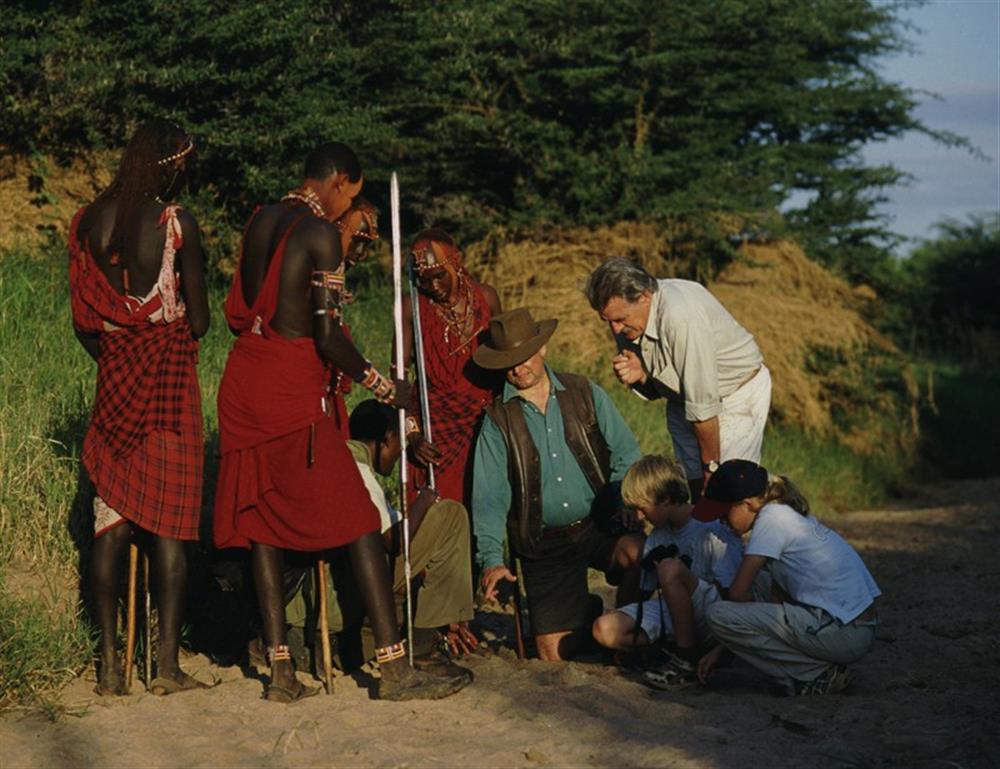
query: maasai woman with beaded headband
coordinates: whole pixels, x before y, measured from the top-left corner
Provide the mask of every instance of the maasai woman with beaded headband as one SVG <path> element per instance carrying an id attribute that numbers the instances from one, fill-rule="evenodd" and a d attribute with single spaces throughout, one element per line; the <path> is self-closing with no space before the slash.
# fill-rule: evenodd
<path id="1" fill-rule="evenodd" d="M 175 124 L 157 120 L 142 125 L 127 145 L 116 177 L 94 202 L 77 212 L 69 231 L 69 270 L 74 329 L 78 338 L 98 364 L 97 386 L 91 422 L 84 439 L 82 461 L 95 487 L 95 535 L 91 566 L 91 585 L 101 631 L 98 694 L 127 694 L 116 657 L 119 563 L 131 539 L 141 534 L 152 539 L 159 620 L 156 678 L 146 683 L 153 694 L 167 694 L 201 685 L 178 668 L 178 644 L 187 576 L 183 540 L 197 540 L 202 491 L 203 442 L 200 394 L 196 369 L 198 339 L 206 332 L 209 320 L 203 258 L 198 226 L 191 214 L 170 202 L 180 190 L 194 141 Z"/>
<path id="2" fill-rule="evenodd" d="M 411 494 L 427 482 L 426 464 L 434 464 L 436 489 L 441 496 L 467 505 L 472 473 L 468 472 L 475 429 L 482 410 L 491 401 L 495 382 L 481 369 L 471 363 L 471 357 L 490 318 L 502 310 L 494 287 L 475 281 L 465 267 L 462 255 L 449 235 L 441 229 L 429 229 L 418 234 L 411 249 L 418 291 L 433 445 L 423 438 L 418 417 L 408 421 L 409 441 L 419 462 L 410 476 L 412 483 Z M 413 362 L 412 318 L 412 297 L 404 302 L 404 360 Z M 414 397 L 408 412 L 419 416 L 418 398 Z"/>

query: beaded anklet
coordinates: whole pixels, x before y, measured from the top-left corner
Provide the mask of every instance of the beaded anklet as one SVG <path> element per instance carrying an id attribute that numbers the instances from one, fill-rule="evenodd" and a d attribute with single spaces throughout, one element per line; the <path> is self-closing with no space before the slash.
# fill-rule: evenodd
<path id="1" fill-rule="evenodd" d="M 405 640 L 402 640 L 397 643 L 392 645 L 376 649 L 375 652 L 376 661 L 380 664 L 388 663 L 406 656 L 405 644 Z"/>
<path id="2" fill-rule="evenodd" d="M 290 649 L 288 645 L 281 644 L 273 647 L 268 647 L 267 652 L 268 660 L 272 666 L 276 661 L 284 661 L 291 660 L 291 656 Z"/>

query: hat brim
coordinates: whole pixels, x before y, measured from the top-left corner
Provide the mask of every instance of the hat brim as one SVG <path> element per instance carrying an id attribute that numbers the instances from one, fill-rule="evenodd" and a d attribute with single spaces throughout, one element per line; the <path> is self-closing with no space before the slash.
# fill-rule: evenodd
<path id="1" fill-rule="evenodd" d="M 482 368 L 492 370 L 507 369 L 525 362 L 544 346 L 558 325 L 558 320 L 554 319 L 538 321 L 536 335 L 516 347 L 506 350 L 498 350 L 482 343 L 474 352 L 472 357 L 475 363 Z"/>

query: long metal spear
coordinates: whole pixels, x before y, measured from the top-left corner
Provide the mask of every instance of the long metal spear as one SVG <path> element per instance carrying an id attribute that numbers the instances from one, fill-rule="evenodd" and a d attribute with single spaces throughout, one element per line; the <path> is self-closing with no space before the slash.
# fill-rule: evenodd
<path id="1" fill-rule="evenodd" d="M 405 378 L 404 357 L 402 346 L 403 335 L 402 300 L 402 274 L 399 188 L 397 174 L 393 172 L 390 183 L 394 294 L 395 363 L 396 377 Z M 403 541 L 404 572 L 406 591 L 406 612 L 409 661 L 413 665 L 413 621 L 411 575 L 409 519 L 407 495 L 408 489 L 408 468 L 406 458 L 406 437 L 405 424 L 406 414 L 405 407 L 398 410 L 398 428 L 402 452 L 400 462 L 400 506 Z"/>
<path id="2" fill-rule="evenodd" d="M 412 260 L 408 267 L 408 271 L 412 318 L 414 359 L 420 395 L 420 403 L 422 415 L 422 427 L 424 437 L 428 442 L 432 442 L 431 424 L 422 332 L 422 327 L 419 303 L 419 293 L 417 289 L 414 266 Z M 427 464 L 428 486 L 435 488 L 434 464 Z"/>

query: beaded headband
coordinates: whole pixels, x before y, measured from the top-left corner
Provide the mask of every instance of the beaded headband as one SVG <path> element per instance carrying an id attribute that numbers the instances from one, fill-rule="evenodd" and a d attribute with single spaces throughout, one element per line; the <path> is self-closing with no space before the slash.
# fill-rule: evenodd
<path id="1" fill-rule="evenodd" d="M 421 239 L 414 244 L 411 250 L 415 270 L 420 274 L 430 269 L 435 269 L 439 267 L 453 267 L 457 269 L 462 269 L 462 254 L 454 245 L 439 241 L 427 239 Z M 435 257 L 435 264 L 431 265 L 427 263 L 430 254 Z"/>
<path id="2" fill-rule="evenodd" d="M 360 229 L 360 226 L 350 231 L 351 238 L 355 237 L 371 241 L 379 240 L 379 235 L 377 223 L 377 214 L 374 209 L 364 208 L 352 208 L 343 216 L 334 223 L 341 233 L 348 231 L 348 220 L 353 213 L 359 213 L 361 217 L 361 224 L 367 225 L 367 232 Z"/>
<path id="3" fill-rule="evenodd" d="M 193 139 L 188 135 L 180 146 L 177 152 L 173 154 L 156 161 L 156 165 L 160 166 L 172 163 L 186 156 L 192 152 L 194 148 Z"/>

